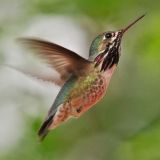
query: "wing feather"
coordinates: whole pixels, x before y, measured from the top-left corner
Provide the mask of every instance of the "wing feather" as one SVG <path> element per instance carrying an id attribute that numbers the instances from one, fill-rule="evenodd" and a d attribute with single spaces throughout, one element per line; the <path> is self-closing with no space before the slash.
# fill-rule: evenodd
<path id="1" fill-rule="evenodd" d="M 75 74 L 73 75 L 79 76 L 86 73 L 89 68 L 90 68 L 91 64 L 91 62 L 85 59 L 74 52 L 65 48 L 54 43 L 38 39 L 28 38 L 20 38 L 19 41 L 28 48 L 33 50 L 37 55 L 43 59 L 53 68 L 59 73 L 60 73 L 61 77 L 66 79 L 71 74 Z"/>

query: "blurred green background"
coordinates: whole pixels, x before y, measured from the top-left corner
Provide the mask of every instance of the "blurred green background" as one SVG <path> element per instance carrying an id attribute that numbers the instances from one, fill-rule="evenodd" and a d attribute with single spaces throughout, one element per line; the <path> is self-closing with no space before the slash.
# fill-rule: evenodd
<path id="1" fill-rule="evenodd" d="M 78 120 L 71 120 L 50 133 L 46 139 L 41 143 L 39 142 L 36 134 L 41 124 L 59 89 L 58 87 L 53 85 L 45 86 L 14 71 L 1 67 L 0 70 L 0 133 L 0 160 L 82 160 L 160 160 L 160 20 L 160 1 L 138 0 L 140 1 L 126 0 L 117 1 L 109 0 L 6 0 L 0 0 L 0 64 L 11 64 L 28 68 L 36 67 L 38 71 L 40 65 L 33 57 L 23 54 L 23 50 L 19 49 L 14 39 L 20 36 L 35 36 L 56 42 L 81 54 L 82 56 L 87 57 L 90 43 L 95 36 L 103 31 L 120 29 L 128 24 L 143 13 L 147 12 L 146 17 L 138 23 L 124 36 L 122 44 L 122 53 L 118 68 L 112 79 L 107 95 L 104 99 Z"/>

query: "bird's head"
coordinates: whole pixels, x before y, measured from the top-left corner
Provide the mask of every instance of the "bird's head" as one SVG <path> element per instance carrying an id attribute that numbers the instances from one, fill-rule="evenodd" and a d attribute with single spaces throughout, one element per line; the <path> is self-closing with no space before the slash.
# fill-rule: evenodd
<path id="1" fill-rule="evenodd" d="M 121 42 L 123 36 L 126 31 L 138 21 L 144 17 L 146 15 L 142 15 L 129 25 L 123 29 L 117 31 L 113 31 L 105 32 L 97 36 L 93 41 L 90 48 L 89 59 L 90 61 L 94 61 L 96 67 L 99 66 L 101 67 L 101 71 L 104 71 L 111 68 L 114 64 L 118 64 L 120 54 Z"/>

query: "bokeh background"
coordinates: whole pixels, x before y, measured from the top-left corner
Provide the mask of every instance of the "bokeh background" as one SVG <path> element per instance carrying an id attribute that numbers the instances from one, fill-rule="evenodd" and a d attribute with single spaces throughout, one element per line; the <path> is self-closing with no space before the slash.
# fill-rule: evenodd
<path id="1" fill-rule="evenodd" d="M 160 1 L 138 0 L 140 1 L 126 0 L 117 1 L 109 0 L 9 0 L 0 0 L 0 104 L 0 160 L 82 160 L 160 160 Z M 50 84 L 35 80 L 20 73 L 14 70 L 4 67 L 4 64 L 8 64 L 22 68 L 51 73 L 52 71 L 41 62 L 21 48 L 15 42 L 15 38 L 23 36 L 29 36 L 38 37 L 55 42 L 77 52 L 84 57 L 88 57 L 88 51 L 91 42 L 96 35 L 104 31 L 120 29 L 147 11 L 146 17 L 132 28 L 124 37 L 122 44 L 122 53 L 118 68 L 112 79 L 107 95 L 104 99 L 78 120 L 71 120 L 50 133 L 43 142 L 39 142 L 36 134 L 49 108 L 52 104 L 60 88 L 54 84 Z"/>

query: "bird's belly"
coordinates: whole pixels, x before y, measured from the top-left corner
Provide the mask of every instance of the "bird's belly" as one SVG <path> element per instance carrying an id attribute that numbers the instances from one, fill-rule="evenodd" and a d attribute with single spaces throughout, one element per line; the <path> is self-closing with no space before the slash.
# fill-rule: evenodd
<path id="1" fill-rule="evenodd" d="M 50 127 L 50 128 L 54 128 L 62 122 L 66 121 L 68 118 L 73 117 L 79 117 L 85 112 L 88 110 L 102 98 L 105 94 L 107 87 L 107 85 L 106 80 L 104 76 L 100 76 L 87 90 L 81 92 L 80 96 L 70 97 L 70 99 L 63 104 L 58 107 L 59 108 L 54 118 L 54 122 L 53 123 Z"/>
<path id="2" fill-rule="evenodd" d="M 109 85 L 110 80 L 114 71 L 116 67 L 116 65 L 113 66 L 113 67 L 102 74 L 97 78 L 96 79 L 94 83 L 85 91 L 83 91 L 81 95 L 71 99 L 70 103 L 71 107 L 71 111 L 72 115 L 76 117 L 80 117 L 83 113 L 90 109 L 94 105 L 103 98 L 106 92 Z"/>
<path id="3" fill-rule="evenodd" d="M 70 101 L 71 115 L 75 117 L 79 117 L 85 112 L 88 110 L 100 100 L 102 99 L 105 94 L 106 90 L 108 85 L 107 86 L 106 80 L 104 76 L 100 76 L 99 79 L 96 80 L 87 90 L 82 92 L 79 96 L 72 98 Z"/>

